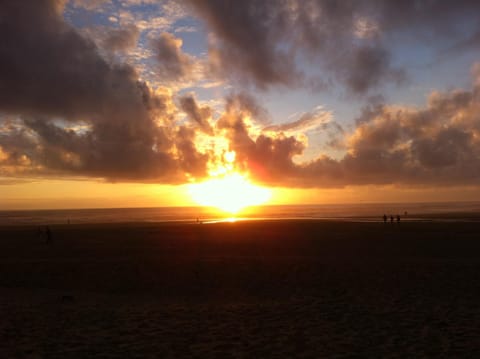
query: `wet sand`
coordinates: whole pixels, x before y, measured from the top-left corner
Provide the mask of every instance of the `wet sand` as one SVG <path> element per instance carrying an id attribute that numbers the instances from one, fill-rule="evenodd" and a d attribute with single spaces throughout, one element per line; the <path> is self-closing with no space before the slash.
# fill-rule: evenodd
<path id="1" fill-rule="evenodd" d="M 45 238 L 37 237 L 37 227 L 0 227 L 0 358 L 108 358 L 112 357 L 147 358 L 207 357 L 226 358 L 297 357 L 306 358 L 356 356 L 369 357 L 478 357 L 480 349 L 480 223 L 406 222 L 395 224 L 322 221 L 265 221 L 192 225 L 168 224 L 52 225 L 52 243 L 46 245 Z"/>

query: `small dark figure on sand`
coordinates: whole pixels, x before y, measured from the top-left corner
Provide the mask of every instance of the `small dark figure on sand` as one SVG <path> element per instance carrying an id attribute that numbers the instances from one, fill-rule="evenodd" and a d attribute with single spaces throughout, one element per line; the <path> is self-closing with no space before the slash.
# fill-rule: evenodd
<path id="1" fill-rule="evenodd" d="M 61 302 L 65 303 L 69 303 L 74 302 L 74 296 L 72 295 L 62 295 L 61 298 Z"/>
<path id="2" fill-rule="evenodd" d="M 43 235 L 43 232 L 41 227 L 39 226 L 37 230 L 37 237 L 40 239 L 42 239 Z"/>
<path id="3" fill-rule="evenodd" d="M 383 216 L 383 219 L 384 223 L 387 223 L 387 217 L 385 213 Z"/>
<path id="4" fill-rule="evenodd" d="M 398 224 L 399 222 L 400 224 L 400 215 L 397 214 L 396 219 Z"/>
<path id="5" fill-rule="evenodd" d="M 393 223 L 394 222 L 394 218 L 392 214 L 390 217 L 390 222 Z"/>
<path id="6" fill-rule="evenodd" d="M 46 226 L 45 232 L 46 238 L 46 243 L 51 243 L 52 241 L 52 233 L 49 226 Z"/>

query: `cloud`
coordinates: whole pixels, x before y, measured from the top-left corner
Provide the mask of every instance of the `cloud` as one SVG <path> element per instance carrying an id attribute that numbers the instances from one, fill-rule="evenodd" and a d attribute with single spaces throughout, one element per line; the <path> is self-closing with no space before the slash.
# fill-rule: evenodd
<path id="1" fill-rule="evenodd" d="M 286 178 L 284 171 L 294 166 L 292 160 L 293 156 L 301 154 L 305 148 L 303 143 L 299 142 L 292 136 L 284 136 L 281 132 L 278 136 L 272 137 L 261 134 L 255 138 L 249 133 L 249 127 L 247 121 L 258 113 L 258 104 L 250 97 L 243 94 L 232 94 L 227 99 L 225 111 L 217 122 L 217 128 L 225 132 L 225 136 L 229 141 L 231 150 L 235 151 L 236 155 L 236 164 L 241 171 L 250 171 L 256 180 L 263 182 L 271 183 L 274 177 L 285 180 Z"/>
<path id="2" fill-rule="evenodd" d="M 473 1 L 442 2 L 432 1 L 419 2 L 412 0 L 400 1 L 384 1 L 370 0 L 350 2 L 334 2 L 327 0 L 270 0 L 260 1 L 250 0 L 231 2 L 219 0 L 191 0 L 190 3 L 211 31 L 211 38 L 209 54 L 213 73 L 240 83 L 253 84 L 264 90 L 272 86 L 307 86 L 313 89 L 325 89 L 331 81 L 342 84 L 352 94 L 361 95 L 372 92 L 387 83 L 403 83 L 409 74 L 392 60 L 392 47 L 405 40 L 425 46 L 430 46 L 447 41 L 456 42 L 463 41 L 465 30 L 460 24 L 467 22 L 476 23 L 480 22 L 480 3 Z M 300 71 L 298 63 L 311 62 L 318 71 L 311 70 L 304 72 Z"/>
<path id="3" fill-rule="evenodd" d="M 0 128 L 0 176 L 16 177 L 25 174 L 27 175 L 33 171 L 31 157 L 36 153 L 37 147 L 32 134 L 17 121 L 12 121 L 9 119 L 0 119 L 0 123 L 2 126 Z"/>
<path id="4" fill-rule="evenodd" d="M 211 44 L 210 53 L 212 72 L 225 77 L 233 76 L 238 80 L 245 81 L 250 80 L 260 87 L 264 88 L 271 84 L 288 85 L 294 83 L 296 73 L 292 59 L 289 54 L 276 46 L 279 38 L 275 32 L 269 29 L 277 26 L 276 19 L 269 15 L 278 13 L 279 5 L 270 1 L 260 2 L 246 1 L 230 3 L 219 1 L 192 1 L 192 5 L 196 8 L 199 14 L 205 19 L 212 30 L 216 40 Z M 245 78 L 244 74 L 252 75 Z"/>
<path id="5" fill-rule="evenodd" d="M 143 50 L 136 49 L 140 35 L 140 31 L 136 25 L 130 24 L 121 26 L 95 26 L 83 28 L 79 31 L 83 34 L 87 41 L 93 41 L 103 56 L 107 58 L 111 62 L 115 62 L 115 55 L 137 55 L 131 50 L 136 50 L 137 54 Z"/>
<path id="6" fill-rule="evenodd" d="M 10 178 L 0 178 L 0 186 L 4 186 L 13 185 L 23 184 L 32 183 L 32 181 L 19 178 L 20 179 Z"/>
<path id="7" fill-rule="evenodd" d="M 226 97 L 224 111 L 217 116 L 209 106 L 199 105 L 193 93 L 177 97 L 170 88 L 152 89 L 129 64 L 105 59 L 101 50 L 89 36 L 81 34 L 62 18 L 64 2 L 52 0 L 2 2 L 0 9 L 0 178 L 15 178 L 54 176 L 85 176 L 110 180 L 169 183 L 184 183 L 192 178 L 201 179 L 226 150 L 236 151 L 235 168 L 240 171 L 248 171 L 253 179 L 266 184 L 297 187 L 322 187 L 367 184 L 440 185 L 462 185 L 477 184 L 480 177 L 480 68 L 477 63 L 472 69 L 473 89 L 432 93 L 425 107 L 415 108 L 385 104 L 377 99 L 366 107 L 348 133 L 334 121 L 331 112 L 319 108 L 288 123 L 272 125 L 269 115 L 254 96 L 246 92 L 232 93 Z M 456 27 L 452 21 L 469 10 L 474 18 L 477 13 L 462 0 L 452 5 L 436 2 L 390 2 L 379 4 L 373 1 L 331 3 L 327 1 L 298 1 L 232 2 L 198 0 L 194 6 L 213 32 L 210 53 L 213 68 L 227 76 L 244 77 L 261 88 L 277 85 L 291 86 L 313 80 L 296 69 L 295 57 L 301 56 L 306 60 L 320 59 L 320 66 L 354 93 L 366 94 L 387 81 L 400 82 L 404 76 L 401 70 L 393 65 L 389 48 L 389 33 L 408 28 L 438 30 L 433 36 L 455 36 L 443 35 Z M 195 76 L 196 59 L 183 52 L 181 39 L 166 32 L 151 41 L 157 57 L 158 80 L 168 83 L 186 81 Z M 101 45 L 113 52 L 131 48 L 138 39 L 138 30 L 134 25 L 108 31 Z M 326 145 L 345 151 L 335 159 L 322 152 L 312 160 L 303 159 L 308 144 L 305 132 L 314 129 L 323 135 Z M 190 121 L 179 125 L 182 111 Z M 199 148 L 196 142 L 213 143 Z M 181 11 L 171 4 L 173 13 Z"/>
<path id="8" fill-rule="evenodd" d="M 208 120 L 212 117 L 212 110 L 207 106 L 201 108 L 198 106 L 194 96 L 190 94 L 180 98 L 180 105 L 181 109 L 185 112 L 192 121 L 197 124 L 200 129 L 205 133 L 209 135 L 213 135 L 213 129 Z"/>
<path id="9" fill-rule="evenodd" d="M 108 50 L 114 52 L 119 51 L 123 51 L 136 47 L 137 43 L 140 33 L 138 28 L 135 25 L 131 24 L 122 28 L 118 28 L 112 29 L 106 32 L 106 35 L 103 41 L 103 47 Z"/>
<path id="10" fill-rule="evenodd" d="M 253 119 L 257 122 L 262 123 L 266 123 L 270 121 L 270 118 L 267 110 L 262 106 L 258 102 L 253 95 L 246 92 L 239 92 L 230 94 L 226 98 L 226 103 L 225 105 L 227 113 L 234 112 L 238 112 L 242 116 L 246 116 Z"/>
<path id="11" fill-rule="evenodd" d="M 147 4 L 153 4 L 158 3 L 158 0 L 122 0 L 122 5 L 125 6 L 129 7 L 131 6 L 135 6 Z"/>
<path id="12" fill-rule="evenodd" d="M 386 49 L 379 46 L 363 46 L 354 49 L 348 58 L 344 63 L 342 69 L 335 69 L 343 79 L 349 88 L 355 93 L 360 94 L 368 92 L 372 88 L 376 87 L 384 81 L 390 81 L 396 83 L 400 83 L 405 80 L 406 76 L 405 71 L 398 69 L 393 69 L 390 64 L 390 56 Z M 342 71 L 347 68 L 349 71 Z"/>
<path id="13" fill-rule="evenodd" d="M 182 44 L 182 40 L 169 33 L 164 32 L 156 39 L 152 41 L 152 45 L 156 54 L 156 56 L 159 76 L 165 79 L 176 80 L 187 78 L 192 74 L 193 68 L 193 59 L 181 50 Z"/>
<path id="14" fill-rule="evenodd" d="M 80 7 L 91 11 L 100 8 L 105 4 L 109 2 L 109 0 L 72 0 L 73 5 L 76 7 Z"/>
<path id="15" fill-rule="evenodd" d="M 250 172 L 252 178 L 265 184 L 296 187 L 339 187 L 348 185 L 385 184 L 421 186 L 426 185 L 476 185 L 480 179 L 480 93 L 476 76 L 472 80 L 476 84 L 471 91 L 459 90 L 444 93 L 432 92 L 425 108 L 412 108 L 390 105 L 377 105 L 366 108 L 353 131 L 345 136 L 343 141 L 346 151 L 343 157 L 335 159 L 323 154 L 310 161 L 300 161 L 306 147 L 302 138 L 276 131 L 266 131 L 259 135 L 250 131 L 246 120 L 250 114 L 242 109 L 241 105 L 227 107 L 216 126 L 225 131 L 230 145 L 230 150 L 237 152 L 237 169 Z M 292 129 L 303 125 L 309 121 L 299 120 L 289 124 L 280 125 L 272 129 Z M 344 134 L 342 129 L 336 133 Z M 303 115 L 308 119 L 310 115 Z M 477 66 L 473 67 L 475 73 Z"/>
<path id="16" fill-rule="evenodd" d="M 146 37 L 151 38 L 157 37 L 164 32 L 172 32 L 174 24 L 187 16 L 186 8 L 183 2 L 171 0 L 122 0 L 120 1 L 110 2 L 116 13 L 117 19 L 121 24 L 126 24 L 131 23 L 135 24 L 138 28 Z"/>
<path id="17" fill-rule="evenodd" d="M 271 125 L 264 128 L 263 127 L 263 131 L 286 132 L 304 132 L 315 129 L 319 127 L 325 128 L 328 123 L 332 120 L 332 114 L 330 111 L 326 111 L 320 106 L 312 112 L 302 114 L 298 120 L 282 124 L 276 125 Z"/>
<path id="18" fill-rule="evenodd" d="M 197 29 L 195 27 L 191 26 L 180 26 L 175 28 L 174 32 L 179 33 L 192 33 L 197 32 Z"/>
<path id="19" fill-rule="evenodd" d="M 477 114 L 480 104 L 478 96 L 479 88 L 475 87 L 473 91 L 453 91 L 449 93 L 432 93 L 425 109 L 412 109 L 390 106 L 379 107 L 376 112 L 372 112 L 369 120 L 361 122 L 349 140 L 349 151 L 341 163 L 351 181 L 359 183 L 378 183 L 435 184 L 474 184 L 480 176 L 480 143 L 478 139 L 480 120 Z"/>
<path id="20" fill-rule="evenodd" d="M 111 64 L 101 57 L 95 44 L 62 20 L 59 2 L 52 0 L 37 0 L 26 2 L 12 2 L 2 3 L 2 18 L 0 22 L 0 79 L 0 111 L 17 119 L 14 126 L 10 124 L 8 130 L 3 129 L 0 134 L 0 144 L 3 155 L 10 162 L 2 167 L 2 174 L 7 170 L 9 175 L 23 175 L 88 176 L 117 181 L 121 180 L 175 182 L 186 181 L 189 167 L 200 173 L 204 159 L 198 154 L 200 162 L 197 167 L 192 164 L 185 168 L 175 152 L 176 144 L 185 149 L 185 142 L 193 136 L 189 133 L 183 133 L 189 138 L 181 139 L 171 124 L 171 100 L 165 95 L 151 90 L 148 85 L 140 81 L 135 70 L 127 64 Z M 68 124 L 83 124 L 82 130 L 76 130 Z M 177 152 L 186 159 L 186 150 Z"/>
<path id="21" fill-rule="evenodd" d="M 473 79 L 474 84 L 476 87 L 480 87 L 480 62 L 476 62 L 478 63 L 473 64 L 471 71 Z"/>
<path id="22" fill-rule="evenodd" d="M 206 170 L 209 158 L 208 154 L 200 153 L 197 149 L 194 142 L 195 140 L 195 131 L 184 126 L 180 126 L 176 134 L 177 139 L 176 144 L 176 148 L 178 151 L 178 156 L 177 156 L 181 169 L 193 177 L 200 178 L 204 177 L 208 174 Z"/>
<path id="23" fill-rule="evenodd" d="M 0 50 L 0 109 L 7 112 L 38 113 L 61 116 L 69 118 L 102 112 L 105 102 L 111 103 L 130 96 L 134 102 L 139 96 L 135 71 L 129 66 L 111 66 L 98 55 L 97 49 L 93 42 L 80 36 L 75 30 L 66 24 L 56 10 L 57 2 L 49 0 L 27 2 L 10 2 L 2 6 L 4 17 L 0 24 L 2 46 Z"/>

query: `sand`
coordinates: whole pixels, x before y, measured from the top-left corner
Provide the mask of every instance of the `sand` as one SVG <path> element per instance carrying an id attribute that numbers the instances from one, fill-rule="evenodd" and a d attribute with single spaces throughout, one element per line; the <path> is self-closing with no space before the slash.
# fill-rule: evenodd
<path id="1" fill-rule="evenodd" d="M 406 222 L 395 224 L 322 221 L 262 221 L 195 225 L 174 224 L 74 225 L 52 226 L 53 241 L 49 244 L 37 236 L 37 227 L 0 227 L 0 358 L 185 358 L 388 357 L 479 357 L 480 350 L 480 223 Z"/>

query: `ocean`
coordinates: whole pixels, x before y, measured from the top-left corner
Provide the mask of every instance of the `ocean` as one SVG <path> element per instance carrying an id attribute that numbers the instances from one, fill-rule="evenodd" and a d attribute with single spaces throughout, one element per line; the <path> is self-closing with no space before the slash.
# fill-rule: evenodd
<path id="1" fill-rule="evenodd" d="M 384 214 L 393 216 L 400 215 L 402 221 L 480 221 L 480 202 L 470 202 L 450 203 L 386 203 L 364 204 L 340 204 L 260 206 L 247 209 L 236 216 L 223 213 L 213 208 L 205 207 L 177 207 L 82 209 L 0 211 L 0 225 L 33 225 L 101 223 L 154 222 L 209 223 L 221 221 L 244 220 L 284 220 L 293 219 L 316 220 L 375 221 L 382 221 Z"/>

